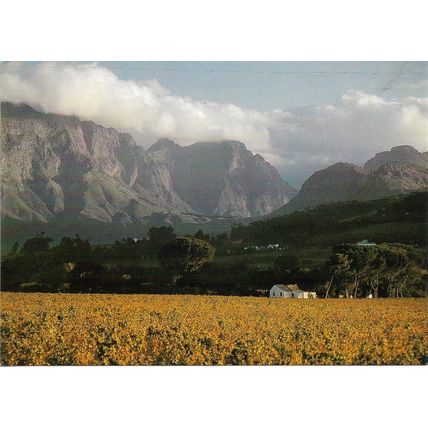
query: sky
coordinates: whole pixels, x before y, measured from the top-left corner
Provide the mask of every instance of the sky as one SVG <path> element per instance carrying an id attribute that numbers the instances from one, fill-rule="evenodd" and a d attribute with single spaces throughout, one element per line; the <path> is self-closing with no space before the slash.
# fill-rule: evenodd
<path id="1" fill-rule="evenodd" d="M 397 145 L 410 144 L 422 151 L 428 151 L 428 62 L 122 62 L 56 63 L 0 63 L 0 96 L 2 100 L 27 103 L 42 111 L 63 114 L 71 114 L 131 133 L 139 144 L 148 147 L 161 137 L 169 137 L 184 146 L 198 141 L 241 140 L 252 152 L 260 154 L 277 168 L 286 181 L 298 188 L 311 173 L 339 161 L 345 161 L 361 164 L 376 153 Z"/>

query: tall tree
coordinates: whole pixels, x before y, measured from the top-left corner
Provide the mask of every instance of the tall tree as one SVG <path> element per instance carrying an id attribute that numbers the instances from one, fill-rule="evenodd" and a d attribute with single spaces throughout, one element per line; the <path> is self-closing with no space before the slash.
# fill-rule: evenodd
<path id="1" fill-rule="evenodd" d="M 84 261 L 92 258 L 92 248 L 90 243 L 88 239 L 84 240 L 80 238 L 81 237 L 77 234 L 73 237 L 63 237 L 58 246 L 53 248 L 53 254 L 56 259 L 56 261 L 65 263 L 70 262 L 75 262 Z"/>
<path id="2" fill-rule="evenodd" d="M 23 245 L 22 250 L 21 248 L 20 254 L 25 255 L 33 255 L 39 253 L 45 252 L 49 250 L 52 239 L 44 234 L 44 232 L 42 232 L 33 238 L 27 239 Z"/>
<path id="3" fill-rule="evenodd" d="M 341 285 L 349 275 L 350 265 L 350 261 L 349 257 L 345 254 L 336 251 L 331 257 L 327 264 L 326 269 L 330 274 L 330 278 L 326 285 L 326 289 L 325 298 L 328 298 L 330 292 L 335 280 Z"/>
<path id="4" fill-rule="evenodd" d="M 149 229 L 149 238 L 150 246 L 154 249 L 159 249 L 176 238 L 176 235 L 172 226 L 162 226 L 158 227 L 153 227 Z"/>
<path id="5" fill-rule="evenodd" d="M 206 241 L 206 242 L 210 242 L 210 235 L 208 234 L 204 234 L 204 233 L 200 228 L 193 236 L 194 238 Z"/>
<path id="6" fill-rule="evenodd" d="M 199 269 L 213 258 L 215 252 L 215 248 L 207 242 L 195 238 L 187 237 L 179 238 L 163 246 L 159 254 L 160 264 L 165 268 L 175 274 L 173 281 L 174 282 L 181 276 L 188 273 L 193 272 Z"/>

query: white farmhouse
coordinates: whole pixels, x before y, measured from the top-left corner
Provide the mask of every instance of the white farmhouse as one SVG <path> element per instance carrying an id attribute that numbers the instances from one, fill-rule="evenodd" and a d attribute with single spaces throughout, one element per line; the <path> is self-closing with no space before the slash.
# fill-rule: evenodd
<path id="1" fill-rule="evenodd" d="M 269 295 L 270 297 L 281 298 L 302 298 L 306 299 L 311 298 L 316 298 L 316 292 L 308 292 L 300 290 L 297 284 L 290 284 L 286 285 L 280 284 L 275 284 L 271 289 Z"/>

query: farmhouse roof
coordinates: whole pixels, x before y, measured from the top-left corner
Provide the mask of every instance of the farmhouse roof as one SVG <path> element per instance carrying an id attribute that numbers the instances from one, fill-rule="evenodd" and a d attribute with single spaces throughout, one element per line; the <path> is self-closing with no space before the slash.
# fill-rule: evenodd
<path id="1" fill-rule="evenodd" d="M 290 284 L 286 285 L 282 284 L 275 284 L 274 286 L 278 287 L 279 288 L 283 291 L 289 292 L 294 291 L 300 291 L 300 290 L 297 284 Z"/>
<path id="2" fill-rule="evenodd" d="M 286 285 L 280 284 L 275 284 L 274 287 L 276 286 L 277 287 L 283 291 L 289 291 L 288 287 Z"/>

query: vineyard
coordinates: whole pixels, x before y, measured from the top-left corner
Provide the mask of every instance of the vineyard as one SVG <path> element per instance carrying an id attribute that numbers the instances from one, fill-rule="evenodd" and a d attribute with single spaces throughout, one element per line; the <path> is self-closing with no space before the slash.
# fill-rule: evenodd
<path id="1" fill-rule="evenodd" d="M 192 296 L 188 295 L 112 295 L 21 293 L 2 292 L 1 296 L 1 365 L 273 365 L 317 365 L 428 364 L 428 343 L 426 331 L 427 308 L 425 299 L 360 299 L 290 300 L 249 297 Z"/>

